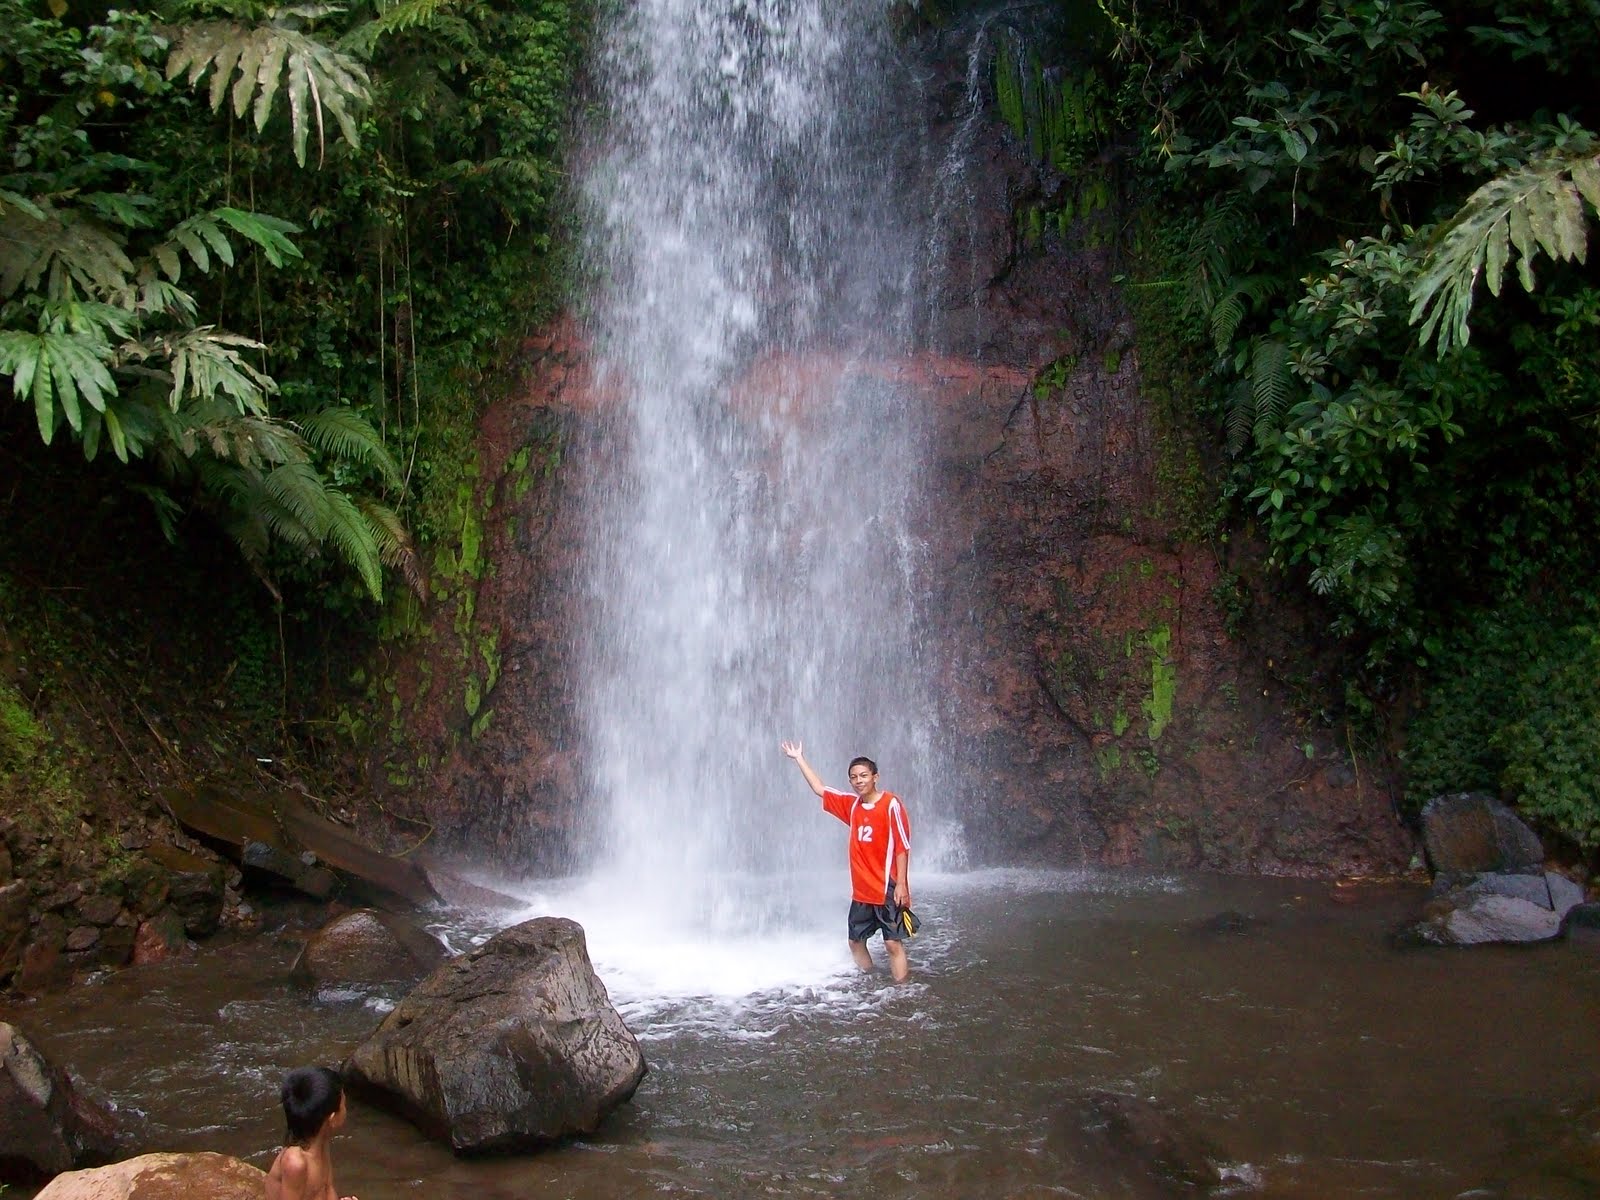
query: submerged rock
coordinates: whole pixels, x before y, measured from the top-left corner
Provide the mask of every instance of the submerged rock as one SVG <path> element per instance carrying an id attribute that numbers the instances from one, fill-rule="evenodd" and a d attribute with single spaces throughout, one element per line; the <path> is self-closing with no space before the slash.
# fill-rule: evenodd
<path id="1" fill-rule="evenodd" d="M 291 979 L 304 986 L 314 987 L 343 984 L 415 983 L 426 976 L 449 956 L 443 945 L 432 935 L 405 917 L 372 909 L 357 909 L 334 918 L 311 937 L 291 969 Z"/>
<path id="2" fill-rule="evenodd" d="M 1226 1182 L 1224 1153 L 1215 1145 L 1182 1120 L 1143 1098 L 1105 1091 L 1092 1091 L 1073 1099 L 1059 1115 L 1053 1127 L 1051 1141 L 1058 1152 L 1064 1151 L 1074 1171 L 1105 1176 L 1097 1182 L 1122 1194 L 1133 1180 L 1141 1177 L 1172 1188 L 1209 1190 Z"/>
<path id="3" fill-rule="evenodd" d="M 196 1153 L 152 1153 L 102 1167 L 60 1174 L 38 1195 L 37 1200 L 172 1200 L 176 1197 L 192 1197 L 207 1200 L 260 1200 L 266 1189 L 266 1173 L 238 1159 L 218 1153 L 200 1152 Z"/>
<path id="4" fill-rule="evenodd" d="M 24 1034 L 10 1024 L 0 1022 L 0 1178 L 24 1180 L 45 1178 L 76 1166 L 109 1160 L 116 1152 L 116 1122 L 109 1110 L 78 1092 L 65 1072 L 52 1064 Z"/>
<path id="5" fill-rule="evenodd" d="M 426 1132 L 465 1154 L 528 1149 L 595 1129 L 608 1113 L 632 1096 L 647 1069 L 640 1047 L 613 1007 L 588 958 L 583 929 L 564 918 L 540 918 L 506 929 L 481 947 L 443 964 L 399 1005 L 343 1065 L 350 1086 L 400 1110 Z"/>

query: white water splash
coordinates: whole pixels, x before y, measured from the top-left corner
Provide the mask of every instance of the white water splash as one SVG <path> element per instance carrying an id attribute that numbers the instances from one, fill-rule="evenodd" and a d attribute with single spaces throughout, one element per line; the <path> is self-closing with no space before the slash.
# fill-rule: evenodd
<path id="1" fill-rule="evenodd" d="M 591 259 L 600 277 L 588 311 L 608 412 L 609 457 L 590 498 L 585 561 L 589 603 L 582 693 L 586 767 L 593 784 L 591 892 L 615 898 L 644 937 L 627 937 L 598 905 L 586 927 L 598 961 L 625 943 L 634 966 L 666 993 L 734 985 L 752 991 L 825 978 L 840 965 L 846 889 L 844 828 L 823 814 L 777 742 L 800 737 L 823 777 L 841 786 L 850 756 L 870 753 L 914 814 L 915 874 L 940 836 L 940 783 L 949 777 L 937 724 L 933 652 L 921 642 L 927 562 L 913 522 L 926 506 L 923 416 L 898 378 L 920 301 L 922 233 L 904 179 L 926 156 L 916 85 L 887 32 L 888 0 L 636 0 L 614 18 L 596 64 L 607 116 L 589 138 L 582 183 L 596 231 Z"/>

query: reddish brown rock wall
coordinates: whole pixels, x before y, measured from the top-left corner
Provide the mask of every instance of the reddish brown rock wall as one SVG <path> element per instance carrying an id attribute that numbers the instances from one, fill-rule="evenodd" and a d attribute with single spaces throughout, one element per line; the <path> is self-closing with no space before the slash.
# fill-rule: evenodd
<path id="1" fill-rule="evenodd" d="M 1387 781 L 1300 713 L 1308 701 L 1288 687 L 1317 688 L 1318 633 L 1305 613 L 1264 602 L 1243 630 L 1228 621 L 1224 567 L 1213 548 L 1175 539 L 1161 475 L 1160 422 L 1142 393 L 1133 332 L 1104 298 L 1114 291 L 1103 257 L 1083 252 L 993 282 L 994 306 L 1038 335 L 988 342 L 985 361 L 930 354 L 868 368 L 896 378 L 926 404 L 935 450 L 921 535 L 929 550 L 931 644 L 941 647 L 945 726 L 968 776 L 956 782 L 970 844 L 982 860 L 1200 867 L 1293 874 L 1379 873 L 1403 867 L 1412 841 L 1393 816 Z M 526 387 L 483 419 L 481 488 L 486 572 L 434 606 L 432 664 L 396 663 L 413 734 L 439 750 L 424 805 L 443 842 L 538 868 L 559 867 L 583 836 L 585 795 L 572 703 L 584 606 L 574 567 L 585 480 L 604 477 L 610 453 L 598 417 L 607 405 L 585 368 L 582 341 L 568 325 L 529 342 Z M 781 379 L 802 424 L 806 378 L 825 384 L 844 368 L 832 354 L 756 362 L 732 395 L 754 414 Z M 501 664 L 477 717 L 466 714 L 451 676 L 490 634 Z M 534 473 L 507 469 L 524 446 L 546 454 L 559 441 L 560 467 Z M 1075 294 L 1097 296 L 1089 317 L 1047 311 Z"/>

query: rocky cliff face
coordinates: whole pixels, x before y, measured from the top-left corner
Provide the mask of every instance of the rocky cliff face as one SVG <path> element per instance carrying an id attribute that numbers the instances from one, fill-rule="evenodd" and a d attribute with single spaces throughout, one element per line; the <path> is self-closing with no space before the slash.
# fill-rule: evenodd
<path id="1" fill-rule="evenodd" d="M 1055 246 L 1025 251 L 1013 239 L 1013 203 L 1038 182 L 992 130 L 972 177 L 972 211 L 930 315 L 930 342 L 962 348 L 869 365 L 906 388 L 926 407 L 933 448 L 930 506 L 920 528 L 933 589 L 928 635 L 944 666 L 942 722 L 965 769 L 955 784 L 971 850 L 984 861 L 1189 867 L 1305 875 L 1394 872 L 1411 857 L 1412 839 L 1395 818 L 1384 774 L 1303 714 L 1315 705 L 1324 640 L 1312 616 L 1251 590 L 1212 545 L 1187 542 L 1176 531 L 1183 484 L 1170 467 L 1187 449 L 1141 383 L 1139 338 L 1117 293 L 1109 251 Z M 411 734 L 425 742 L 426 809 L 444 841 L 538 868 L 556 867 L 583 837 L 586 794 L 570 700 L 584 605 L 573 567 L 585 487 L 608 470 L 600 419 L 608 400 L 588 372 L 581 334 L 567 322 L 528 340 L 523 387 L 490 410 L 482 423 L 480 508 L 485 572 L 467 578 L 432 612 L 432 656 L 402 658 L 393 665 Z M 804 380 L 828 381 L 843 368 L 828 352 L 800 359 L 754 361 L 734 396 L 763 394 L 781 376 L 787 394 L 805 396 Z M 465 691 L 439 682 L 475 675 Z M 788 419 L 806 421 L 803 398 Z"/>

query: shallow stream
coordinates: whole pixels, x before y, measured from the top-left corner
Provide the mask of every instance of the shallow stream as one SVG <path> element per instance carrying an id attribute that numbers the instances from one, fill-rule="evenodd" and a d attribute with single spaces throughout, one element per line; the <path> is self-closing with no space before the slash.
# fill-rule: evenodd
<path id="1" fill-rule="evenodd" d="M 1071 1131 L 1074 1096 L 1099 1088 L 1142 1097 L 1224 1149 L 1234 1195 L 1297 1198 L 1591 1197 L 1594 1149 L 1571 1151 L 1571 1115 L 1600 1098 L 1600 955 L 1592 944 L 1463 951 L 1393 950 L 1386 935 L 1419 906 L 1418 889 L 1175 876 L 1001 871 L 924 878 L 918 903 L 927 927 L 913 945 L 914 982 L 902 988 L 851 972 L 841 936 L 765 937 L 701 950 L 654 936 L 640 913 L 619 926 L 587 919 L 592 954 L 617 1006 L 641 1039 L 652 1071 L 597 1136 L 527 1157 L 462 1162 L 388 1115 L 358 1105 L 334 1152 L 341 1190 L 365 1199 L 680 1196 L 1156 1197 L 1172 1194 Z M 276 1083 L 290 1065 L 337 1060 L 379 1020 L 385 998 L 354 993 L 309 999 L 286 982 L 299 939 L 283 934 L 183 961 L 133 969 L 10 1014 L 94 1092 L 115 1101 L 141 1149 L 214 1149 L 267 1166 L 280 1136 Z M 440 926 L 458 945 L 486 933 L 481 920 L 452 916 Z"/>

